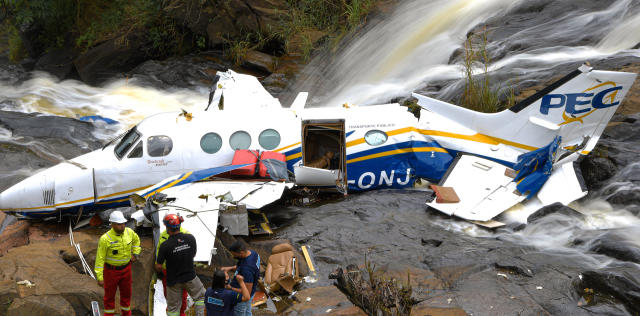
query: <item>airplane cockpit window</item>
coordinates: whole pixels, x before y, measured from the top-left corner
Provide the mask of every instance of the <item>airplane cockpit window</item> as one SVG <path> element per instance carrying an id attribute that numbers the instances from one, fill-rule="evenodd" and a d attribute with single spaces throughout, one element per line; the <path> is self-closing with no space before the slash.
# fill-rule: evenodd
<path id="1" fill-rule="evenodd" d="M 213 154 L 219 151 L 222 146 L 222 138 L 216 133 L 211 132 L 202 136 L 201 140 L 200 141 L 200 145 L 203 151 L 209 154 Z"/>
<path id="2" fill-rule="evenodd" d="M 137 145 L 134 148 L 129 154 L 127 157 L 128 158 L 138 158 L 142 157 L 143 153 L 143 146 L 142 141 L 139 141 Z"/>
<path id="3" fill-rule="evenodd" d="M 382 131 L 378 130 L 370 130 L 365 134 L 364 138 L 367 144 L 371 145 L 372 146 L 376 146 L 384 144 L 387 141 L 388 137 L 386 133 Z"/>
<path id="4" fill-rule="evenodd" d="M 160 157 L 168 155 L 171 151 L 173 146 L 171 138 L 167 136 L 150 136 L 147 141 L 147 152 L 150 157 Z"/>
<path id="5" fill-rule="evenodd" d="M 229 141 L 231 148 L 235 150 L 248 149 L 251 144 L 251 137 L 247 132 L 243 131 L 238 131 L 233 133 L 230 137 Z"/>
<path id="6" fill-rule="evenodd" d="M 268 150 L 272 150 L 276 148 L 280 143 L 281 139 L 280 135 L 276 130 L 272 129 L 267 129 L 263 131 L 262 131 L 260 135 L 259 136 L 259 143 L 264 149 Z"/>
<path id="7" fill-rule="evenodd" d="M 131 147 L 140 137 L 140 133 L 138 133 L 135 127 L 130 130 L 123 136 L 121 141 L 115 146 L 114 152 L 117 158 L 121 159 L 124 155 Z"/>

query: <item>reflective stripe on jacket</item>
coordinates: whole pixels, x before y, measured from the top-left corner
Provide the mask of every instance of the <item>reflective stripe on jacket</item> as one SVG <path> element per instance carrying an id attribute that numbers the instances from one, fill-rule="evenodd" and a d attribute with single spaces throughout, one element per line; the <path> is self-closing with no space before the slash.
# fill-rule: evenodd
<path id="1" fill-rule="evenodd" d="M 166 241 L 169 237 L 170 236 L 166 230 L 164 230 L 161 234 L 159 238 L 158 244 L 156 248 L 155 255 L 157 260 L 158 251 L 162 243 Z M 188 230 L 187 230 L 181 226 L 180 228 L 180 232 L 186 234 L 190 234 Z M 166 269 L 166 261 L 165 261 L 162 266 L 165 271 Z"/>
<path id="2" fill-rule="evenodd" d="M 96 256 L 95 267 L 96 276 L 99 281 L 103 280 L 104 263 L 114 266 L 121 266 L 127 264 L 130 260 L 133 254 L 140 254 L 141 250 L 139 236 L 131 229 L 126 227 L 122 235 L 117 235 L 113 228 L 111 229 L 100 237 Z"/>

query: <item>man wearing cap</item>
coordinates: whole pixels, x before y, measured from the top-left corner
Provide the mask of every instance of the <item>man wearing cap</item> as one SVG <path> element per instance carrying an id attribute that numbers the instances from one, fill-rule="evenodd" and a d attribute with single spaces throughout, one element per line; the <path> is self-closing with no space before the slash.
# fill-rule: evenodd
<path id="1" fill-rule="evenodd" d="M 139 237 L 132 229 L 125 227 L 126 220 L 121 211 L 115 211 L 110 214 L 109 220 L 111 224 L 111 229 L 100 237 L 96 256 L 95 269 L 98 284 L 104 288 L 104 310 L 105 316 L 114 315 L 115 311 L 115 297 L 116 291 L 119 287 L 120 293 L 120 307 L 122 316 L 127 316 L 131 315 L 131 304 L 130 306 L 132 287 L 131 262 L 135 262 L 141 251 Z"/>
<path id="2" fill-rule="evenodd" d="M 180 228 L 183 218 L 175 214 L 168 214 L 163 218 L 163 222 L 166 227 L 169 238 L 159 247 L 155 267 L 156 272 L 162 272 L 164 263 L 166 262 L 167 300 L 167 316 L 178 316 L 182 305 L 182 293 L 185 289 L 193 299 L 195 303 L 195 311 L 197 316 L 204 316 L 204 302 L 205 290 L 200 280 L 196 275 L 194 267 L 194 260 L 197 250 L 196 239 L 190 234 L 180 232 Z"/>

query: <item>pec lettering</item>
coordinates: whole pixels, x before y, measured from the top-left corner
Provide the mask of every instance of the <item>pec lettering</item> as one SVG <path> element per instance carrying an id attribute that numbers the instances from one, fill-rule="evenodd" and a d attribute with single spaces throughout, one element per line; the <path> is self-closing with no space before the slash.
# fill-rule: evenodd
<path id="1" fill-rule="evenodd" d="M 595 109 L 599 109 L 617 106 L 620 102 L 614 102 L 614 95 L 611 94 L 622 89 L 622 86 L 617 86 L 601 91 L 597 94 L 589 93 L 551 94 L 546 95 L 541 99 L 540 112 L 545 115 L 549 115 L 549 110 L 553 108 L 565 108 L 565 112 L 569 114 L 577 114 L 586 113 Z M 605 102 L 605 98 L 609 99 L 608 103 Z"/>

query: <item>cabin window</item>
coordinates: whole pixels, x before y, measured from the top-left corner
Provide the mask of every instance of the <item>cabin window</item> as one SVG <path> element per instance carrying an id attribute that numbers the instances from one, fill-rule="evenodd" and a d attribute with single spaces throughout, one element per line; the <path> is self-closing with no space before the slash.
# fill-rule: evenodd
<path id="1" fill-rule="evenodd" d="M 127 157 L 130 158 L 138 158 L 142 157 L 143 153 L 143 146 L 142 141 L 140 141 L 129 154 Z"/>
<path id="2" fill-rule="evenodd" d="M 200 145 L 203 151 L 209 154 L 213 154 L 219 151 L 222 145 L 222 138 L 216 133 L 211 132 L 204 135 L 202 137 L 200 141 Z"/>
<path id="3" fill-rule="evenodd" d="M 248 149 L 251 144 L 251 137 L 247 132 L 243 131 L 238 131 L 234 133 L 230 137 L 229 141 L 231 148 L 235 150 L 244 149 Z"/>
<path id="4" fill-rule="evenodd" d="M 366 133 L 364 138 L 367 144 L 371 145 L 372 146 L 376 146 L 384 144 L 387 141 L 388 137 L 386 133 L 382 131 L 378 130 L 371 130 Z"/>
<path id="5" fill-rule="evenodd" d="M 168 155 L 172 150 L 173 145 L 170 137 L 161 135 L 159 136 L 152 136 L 148 138 L 147 143 L 147 152 L 150 157 L 160 157 Z"/>
<path id="6" fill-rule="evenodd" d="M 259 136 L 259 143 L 264 149 L 268 150 L 272 150 L 276 148 L 280 143 L 281 139 L 280 135 L 276 130 L 272 129 L 267 129 L 263 131 L 262 131 L 260 135 Z"/>
<path id="7" fill-rule="evenodd" d="M 131 147 L 140 137 L 140 135 L 137 131 L 135 127 L 130 130 L 123 136 L 121 141 L 115 146 L 114 153 L 120 160 Z"/>

